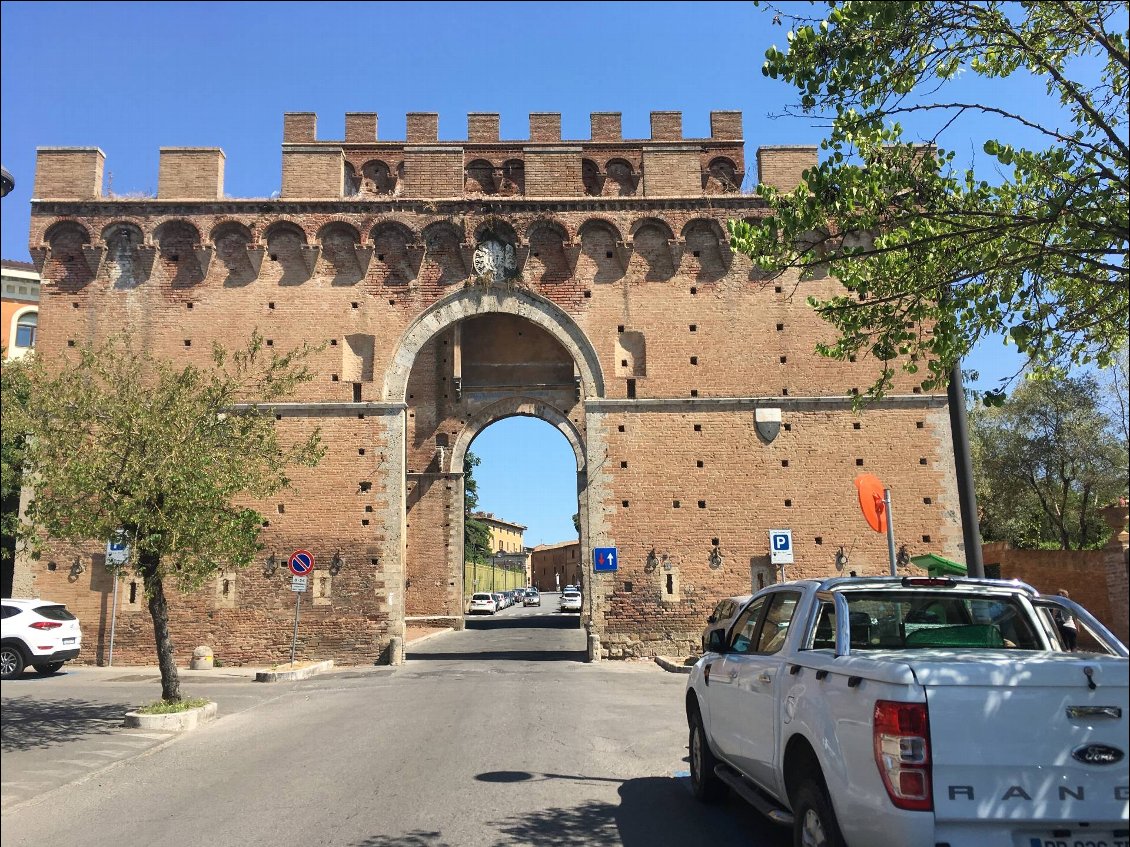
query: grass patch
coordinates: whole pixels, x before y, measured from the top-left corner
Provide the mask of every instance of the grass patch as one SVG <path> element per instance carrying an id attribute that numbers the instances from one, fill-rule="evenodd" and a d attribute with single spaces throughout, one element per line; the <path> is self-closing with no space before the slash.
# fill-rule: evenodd
<path id="1" fill-rule="evenodd" d="M 168 714 L 177 713 L 204 706 L 210 701 L 204 698 L 187 698 L 177 702 L 158 701 L 136 709 L 138 714 Z"/>

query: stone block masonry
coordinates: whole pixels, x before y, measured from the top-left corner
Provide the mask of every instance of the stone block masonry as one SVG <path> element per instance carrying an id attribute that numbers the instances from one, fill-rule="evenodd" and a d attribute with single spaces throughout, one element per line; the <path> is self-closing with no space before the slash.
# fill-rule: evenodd
<path id="1" fill-rule="evenodd" d="M 95 148 L 40 150 L 30 247 L 43 277 L 39 348 L 60 362 L 76 344 L 125 327 L 142 333 L 156 355 L 207 365 L 213 340 L 238 348 L 254 327 L 278 350 L 305 341 L 326 345 L 311 364 L 317 378 L 275 411 L 283 437 L 298 438 L 318 426 L 329 451 L 317 469 L 294 469 L 292 489 L 254 506 L 262 516 L 263 561 L 173 602 L 173 636 L 180 660 L 204 643 L 230 664 L 288 659 L 294 601 L 285 574 L 285 557 L 301 546 L 318 559 L 300 630 L 299 657 L 347 664 L 388 660 L 409 616 L 460 621 L 463 613 L 463 457 L 476 434 L 503 417 L 528 414 L 561 431 L 576 455 L 584 623 L 598 636 L 605 657 L 689 653 L 715 600 L 783 578 L 831 574 L 841 544 L 860 573 L 886 572 L 885 541 L 865 527 L 851 481 L 860 472 L 874 472 L 895 489 L 900 540 L 912 552 L 964 558 L 945 397 L 897 384 L 893 397 L 856 415 L 850 392 L 871 382 L 878 364 L 820 359 L 812 351 L 831 332 L 805 304 L 805 297 L 837 291 L 835 279 L 765 278 L 728 248 L 726 221 L 763 216 L 762 206 L 738 190 L 746 165 L 739 112 L 711 112 L 711 138 L 684 139 L 681 113 L 653 112 L 650 139 L 623 139 L 619 113 L 593 113 L 589 139 L 562 139 L 559 113 L 531 114 L 528 140 L 500 140 L 498 114 L 467 115 L 467 139 L 445 140 L 436 113 L 410 114 L 405 140 L 379 140 L 376 113 L 349 113 L 344 140 L 318 140 L 314 113 L 290 113 L 283 118 L 282 193 L 278 200 L 223 198 L 223 153 L 215 148 L 163 150 L 159 197 L 122 199 L 101 194 L 102 153 Z M 99 563 L 102 541 L 74 548 L 57 545 L 38 563 L 18 563 L 37 594 L 68 603 L 85 622 L 88 662 L 105 660 L 113 584 Z M 115 661 L 152 661 L 152 634 L 139 584 L 119 584 Z M 757 155 L 762 180 L 789 191 L 816 157 L 809 148 L 763 148 Z M 782 573 L 768 565 L 768 529 L 793 528 L 798 564 Z M 620 571 L 593 575 L 590 551 L 596 546 L 620 549 Z M 755 409 L 780 409 L 782 431 L 769 442 L 755 428 Z M 89 565 L 80 580 L 67 579 L 75 556 Z"/>

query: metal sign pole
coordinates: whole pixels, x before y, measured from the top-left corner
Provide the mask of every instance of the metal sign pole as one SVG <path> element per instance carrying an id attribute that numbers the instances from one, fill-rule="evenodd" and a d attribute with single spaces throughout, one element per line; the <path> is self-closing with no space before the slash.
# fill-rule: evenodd
<path id="1" fill-rule="evenodd" d="M 298 632 L 300 609 L 300 603 L 302 592 L 295 592 L 296 600 L 296 604 L 294 628 L 292 640 L 290 663 L 293 667 L 295 660 L 297 636 Z"/>
<path id="2" fill-rule="evenodd" d="M 113 651 L 115 635 L 116 621 L 116 614 L 118 602 L 118 594 L 120 578 L 116 572 L 114 575 L 115 580 L 114 585 L 108 651 L 107 662 L 107 666 L 112 666 L 113 660 Z"/>
<path id="3" fill-rule="evenodd" d="M 885 510 L 887 530 L 886 530 L 888 547 L 890 574 L 892 577 L 896 576 L 896 557 L 893 524 L 893 518 L 891 510 L 891 490 L 885 487 L 883 500 Z"/>

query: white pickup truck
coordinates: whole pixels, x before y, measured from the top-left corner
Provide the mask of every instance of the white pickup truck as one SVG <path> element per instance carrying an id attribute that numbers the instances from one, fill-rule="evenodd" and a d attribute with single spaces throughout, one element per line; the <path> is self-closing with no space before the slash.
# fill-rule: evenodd
<path id="1" fill-rule="evenodd" d="M 1128 827 L 1128 661 L 1126 647 L 1082 607 L 1061 597 L 1044 596 L 1021 582 L 967 579 L 869 577 L 809 580 L 773 585 L 753 596 L 728 631 L 712 632 L 706 652 L 691 671 L 686 694 L 692 790 L 701 801 L 717 799 L 731 789 L 777 823 L 793 826 L 795 845 L 821 847 L 1130 847 Z M 1071 612 L 1080 628 L 1077 651 L 1065 651 L 1051 617 L 1056 606 Z"/>

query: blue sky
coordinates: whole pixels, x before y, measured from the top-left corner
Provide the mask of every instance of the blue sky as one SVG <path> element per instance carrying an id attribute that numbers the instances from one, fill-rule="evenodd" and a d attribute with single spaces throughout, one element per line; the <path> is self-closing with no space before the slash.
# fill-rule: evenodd
<path id="1" fill-rule="evenodd" d="M 0 152 L 17 185 L 3 203 L 1 221 L 3 258 L 25 261 L 36 146 L 99 146 L 106 154 L 106 171 L 115 193 L 155 191 L 160 146 L 220 146 L 226 153 L 225 193 L 235 197 L 268 197 L 280 187 L 282 115 L 288 111 L 317 111 L 319 139 L 342 139 L 346 111 L 378 112 L 380 138 L 403 139 L 407 111 L 438 111 L 440 138 L 465 138 L 467 112 L 499 112 L 503 138 L 527 138 L 529 112 L 561 112 L 564 138 L 587 139 L 591 111 L 621 111 L 624 137 L 648 137 L 652 110 L 682 110 L 685 136 L 707 137 L 710 110 L 741 109 L 749 164 L 762 144 L 819 144 L 823 130 L 800 119 L 773 118 L 793 96 L 790 87 L 760 75 L 764 51 L 772 44 L 785 47 L 785 31 L 751 3 L 44 3 L 4 2 L 0 30 Z M 571 538 L 576 499 L 574 457 L 563 436 L 541 422 L 519 419 L 494 424 L 472 446 L 484 460 L 478 471 L 482 508 L 529 526 L 528 544 Z M 1038 80 L 1013 79 L 984 90 L 984 97 L 1025 104 L 1030 112 L 1054 109 Z M 1016 369 L 1012 352 L 995 343 L 983 345 L 966 364 L 982 373 L 985 388 Z M 966 120 L 950 127 L 941 144 L 963 154 L 978 154 L 986 126 Z"/>

